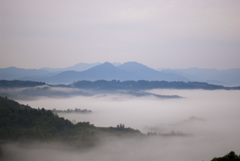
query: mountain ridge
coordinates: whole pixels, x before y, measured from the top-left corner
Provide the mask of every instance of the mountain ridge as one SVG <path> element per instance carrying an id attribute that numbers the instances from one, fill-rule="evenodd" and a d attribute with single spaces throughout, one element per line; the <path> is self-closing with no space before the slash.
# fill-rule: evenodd
<path id="1" fill-rule="evenodd" d="M 212 69 L 198 68 L 176 69 L 154 69 L 142 64 L 132 61 L 130 62 L 126 62 L 122 64 L 111 63 L 107 62 L 103 63 L 79 63 L 75 65 L 69 67 L 63 68 L 50 68 L 30 69 L 18 68 L 16 67 L 0 68 L 0 80 L 22 80 L 39 81 L 43 81 L 49 83 L 71 83 L 75 81 L 86 80 L 94 81 L 97 80 L 152 80 L 179 81 L 194 81 L 212 83 L 222 85 L 240 85 L 240 68 L 229 69 L 225 70 Z"/>
<path id="2" fill-rule="evenodd" d="M 192 81 L 198 81 L 211 83 L 223 85 L 240 85 L 240 68 L 226 69 L 225 70 L 202 68 L 187 68 L 185 69 L 158 69 L 159 71 L 168 73 L 177 74 L 185 77 Z"/>
<path id="3" fill-rule="evenodd" d="M 122 80 L 120 81 L 129 80 L 156 80 L 177 81 L 186 81 L 188 80 L 183 77 L 175 74 L 168 74 L 157 71 L 146 66 L 142 64 L 134 62 L 129 62 L 118 66 L 114 66 L 114 65 L 108 62 L 99 65 L 82 72 L 76 72 L 70 71 L 62 72 L 53 77 L 46 82 L 57 83 L 70 83 L 81 80 L 88 80 L 92 81 L 99 80 Z"/>

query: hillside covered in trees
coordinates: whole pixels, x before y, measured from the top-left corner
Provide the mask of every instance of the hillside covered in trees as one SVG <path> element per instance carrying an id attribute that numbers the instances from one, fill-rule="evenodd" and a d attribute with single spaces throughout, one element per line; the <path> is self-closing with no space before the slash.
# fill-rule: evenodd
<path id="1" fill-rule="evenodd" d="M 65 142 L 76 143 L 80 146 L 85 145 L 83 146 L 94 144 L 99 134 L 108 134 L 120 136 L 135 135 L 141 135 L 140 131 L 129 128 L 125 128 L 124 126 L 111 127 L 107 128 L 96 127 L 88 122 L 79 122 L 75 124 L 66 119 L 62 118 L 55 114 L 51 110 L 39 109 L 34 109 L 28 106 L 19 104 L 19 103 L 9 99 L 6 97 L 0 97 L 0 141 L 17 141 L 40 140 L 46 141 L 50 140 L 61 141 Z"/>
<path id="2" fill-rule="evenodd" d="M 75 124 L 65 119 L 60 117 L 49 110 L 41 109 L 34 109 L 29 106 L 20 104 L 13 100 L 11 100 L 6 97 L 0 97 L 0 159 L 5 157 L 7 155 L 1 145 L 10 142 L 30 142 L 34 141 L 49 142 L 53 141 L 66 143 L 71 146 L 80 149 L 84 148 L 95 147 L 101 142 L 101 138 L 103 137 L 111 140 L 111 136 L 122 138 L 131 136 L 132 137 L 139 137 L 141 141 L 142 139 L 148 137 L 140 132 L 140 131 L 125 127 L 124 124 L 120 124 L 115 127 L 97 127 L 93 125 L 88 122 L 79 122 Z M 240 157 L 232 151 L 226 155 L 222 157 L 215 157 L 210 161 L 239 161 Z"/>
<path id="3" fill-rule="evenodd" d="M 6 80 L 0 80 L 0 87 L 5 88 L 9 88 L 24 87 L 33 87 L 37 86 L 46 85 L 46 83 L 42 82 L 28 81 L 14 80 L 10 81 Z"/>
<path id="4" fill-rule="evenodd" d="M 118 89 L 139 90 L 158 89 L 202 89 L 209 90 L 224 89 L 228 90 L 233 89 L 240 89 L 240 87 L 227 87 L 220 85 L 209 84 L 204 82 L 193 82 L 173 81 L 172 82 L 166 81 L 149 81 L 145 80 L 131 81 L 119 81 L 115 80 L 109 81 L 105 80 L 91 81 L 86 81 L 82 80 L 84 81 L 79 81 L 71 84 L 71 86 L 76 88 L 91 89 Z"/>
<path id="5" fill-rule="evenodd" d="M 136 81 L 132 80 L 127 81 L 111 80 L 112 81 L 105 80 L 101 80 L 93 81 L 83 80 L 71 83 L 72 84 L 61 84 L 55 85 L 47 84 L 44 82 L 27 81 L 15 80 L 12 81 L 8 80 L 0 80 L 0 88 L 9 88 L 30 87 L 34 87 L 38 86 L 47 85 L 51 87 L 59 87 L 88 89 L 109 90 L 139 90 L 160 89 L 197 89 L 214 90 L 218 89 L 233 90 L 239 90 L 240 86 L 226 87 L 226 86 L 210 84 L 203 82 L 194 82 L 174 81 L 156 81 L 140 80 Z"/>
<path id="6" fill-rule="evenodd" d="M 240 154 L 238 157 L 237 153 L 236 155 L 234 151 L 232 151 L 230 152 L 224 156 L 220 157 L 216 157 L 211 160 L 212 161 L 240 161 Z"/>

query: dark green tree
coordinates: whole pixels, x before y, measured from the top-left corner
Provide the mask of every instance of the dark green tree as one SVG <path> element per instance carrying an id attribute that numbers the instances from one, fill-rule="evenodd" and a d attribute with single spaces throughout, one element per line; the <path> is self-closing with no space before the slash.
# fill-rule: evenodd
<path id="1" fill-rule="evenodd" d="M 227 155 L 226 155 L 222 157 L 216 157 L 211 160 L 212 161 L 240 161 L 240 156 L 236 155 L 234 151 L 229 152 Z"/>

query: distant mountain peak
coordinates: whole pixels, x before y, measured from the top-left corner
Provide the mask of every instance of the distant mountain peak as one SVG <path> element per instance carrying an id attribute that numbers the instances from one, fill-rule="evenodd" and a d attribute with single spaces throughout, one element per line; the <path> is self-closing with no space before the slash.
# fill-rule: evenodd
<path id="1" fill-rule="evenodd" d="M 154 69 L 150 68 L 147 66 L 137 62 L 131 61 L 133 62 L 127 62 L 119 66 L 119 68 L 123 70 L 134 71 L 138 72 L 141 71 L 146 71 L 144 72 L 151 71 L 155 71 Z"/>
<path id="2" fill-rule="evenodd" d="M 109 62 L 105 62 L 102 64 L 100 65 L 108 65 L 115 66 Z"/>
<path id="3" fill-rule="evenodd" d="M 112 64 L 108 62 L 104 62 L 106 63 L 103 63 L 99 65 L 93 67 L 87 70 L 87 71 L 98 72 L 110 71 L 117 70 L 117 67 Z"/>
<path id="4" fill-rule="evenodd" d="M 109 62 L 105 62 L 92 68 L 90 69 L 97 68 L 116 68 L 116 66 L 115 66 Z"/>

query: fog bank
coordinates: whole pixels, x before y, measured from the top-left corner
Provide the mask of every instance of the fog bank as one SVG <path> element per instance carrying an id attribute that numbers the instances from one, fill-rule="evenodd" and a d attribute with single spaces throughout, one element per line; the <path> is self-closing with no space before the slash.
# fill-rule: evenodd
<path id="1" fill-rule="evenodd" d="M 238 127 L 240 120 L 240 91 L 236 91 L 216 90 L 212 91 L 202 90 L 151 90 L 151 93 L 171 95 L 176 94 L 185 98 L 179 99 L 157 99 L 153 97 L 143 97 L 139 98 L 114 94 L 113 95 L 86 97 L 81 96 L 65 98 L 45 98 L 29 101 L 19 101 L 24 104 L 28 104 L 34 108 L 43 107 L 50 109 L 85 108 L 93 111 L 89 114 L 62 114 L 60 115 L 71 120 L 82 121 L 88 121 L 92 123 L 96 126 L 115 126 L 120 123 L 125 124 L 125 127 L 130 127 L 141 130 L 143 133 L 154 132 L 156 136 L 149 136 L 141 138 L 117 138 L 103 137 L 99 145 L 88 150 L 72 149 L 60 144 L 53 145 L 49 143 L 45 145 L 41 144 L 26 145 L 10 144 L 3 145 L 4 153 L 10 154 L 11 158 L 8 160 L 51 160 L 55 161 L 68 160 L 93 160 L 103 161 L 110 160 L 114 160 L 118 161 L 125 160 L 133 161 L 158 160 L 170 161 L 175 160 L 183 161 L 192 160 L 210 160 L 216 156 L 222 156 L 231 151 L 235 151 L 238 155 L 240 152 L 240 140 L 239 142 L 240 131 Z"/>

